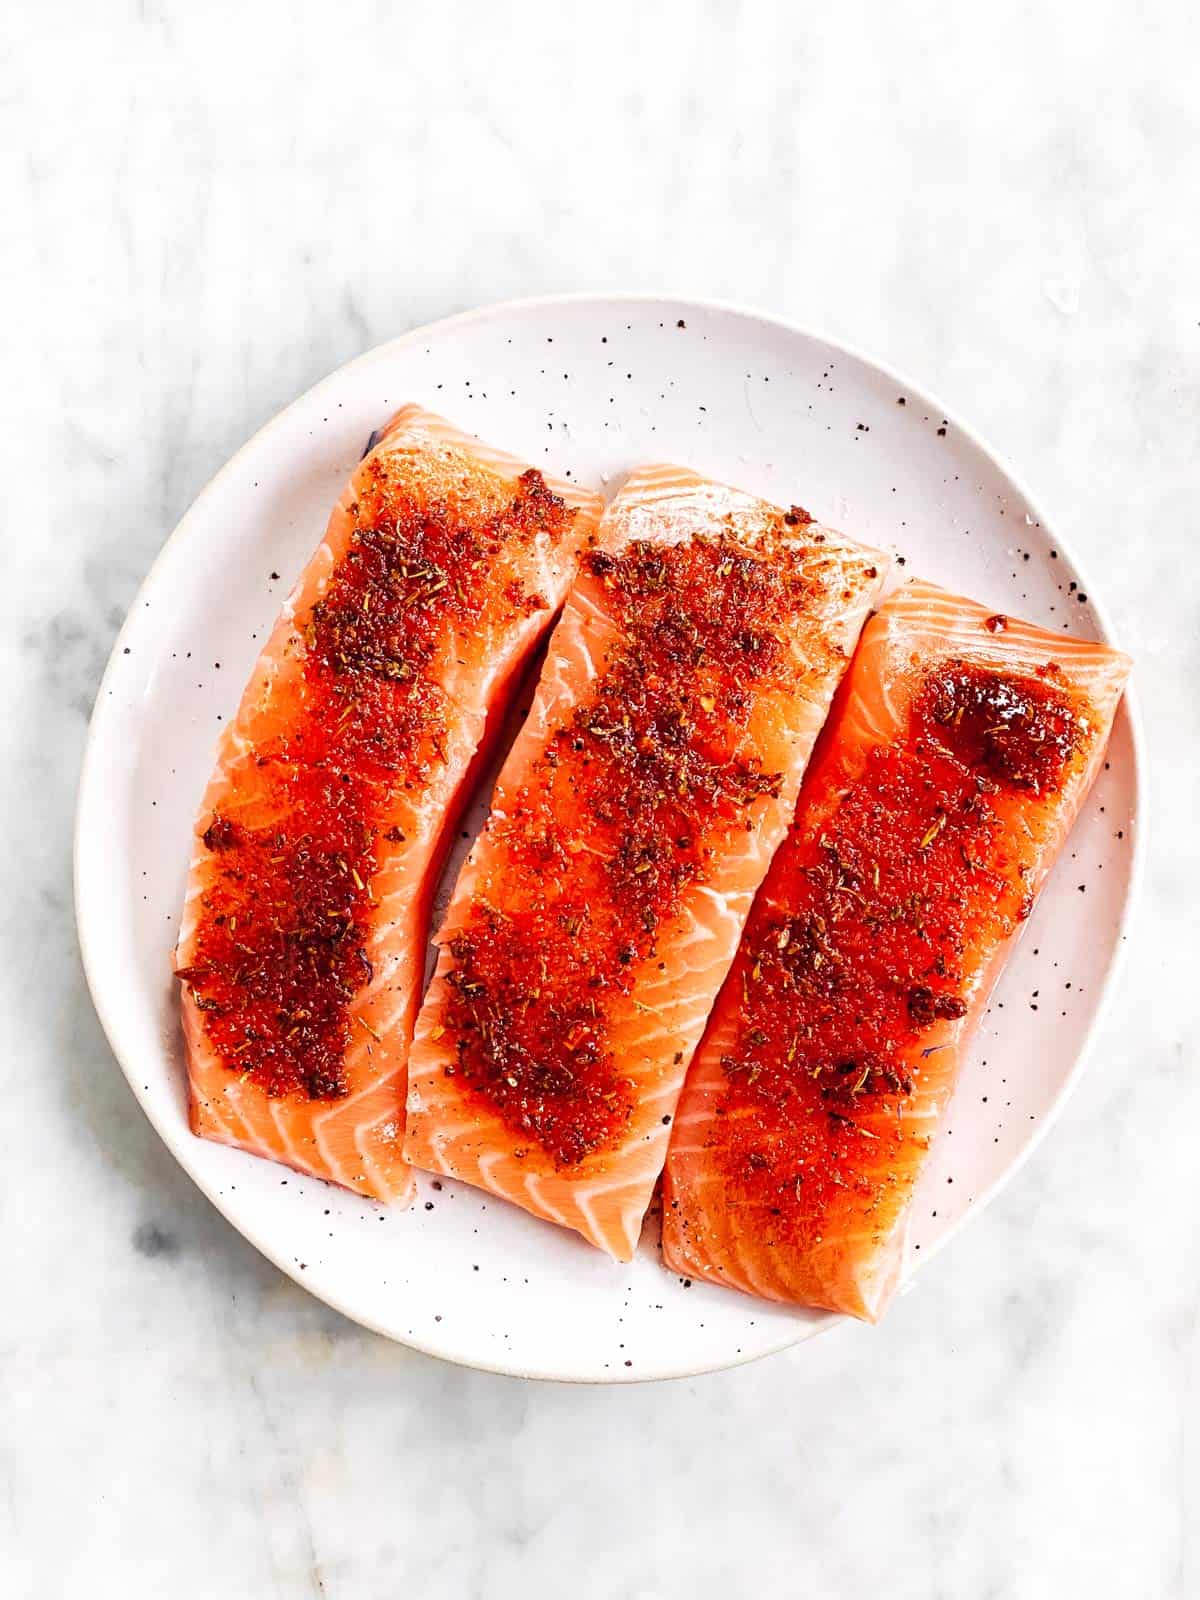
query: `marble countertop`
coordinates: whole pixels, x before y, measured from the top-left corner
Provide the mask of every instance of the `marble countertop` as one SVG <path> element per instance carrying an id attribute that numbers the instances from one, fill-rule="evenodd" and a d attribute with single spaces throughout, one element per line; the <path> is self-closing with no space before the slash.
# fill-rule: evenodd
<path id="1" fill-rule="evenodd" d="M 1196 1041 L 1200 632 L 1200 259 L 1196 13 L 1172 4 L 1063 6 L 828 8 L 820 25 L 786 4 L 492 6 L 56 4 L 11 8 L 0 29 L 1 453 L 5 498 L 0 904 L 5 1154 L 0 1176 L 0 1592 L 9 1600 L 237 1596 L 441 1600 L 570 1594 L 576 1600 L 698 1600 L 770 1592 L 827 1600 L 1200 1594 L 1200 1063 Z M 157 548 L 208 477 L 278 407 L 349 356 L 431 317 L 510 295 L 579 288 L 665 288 L 732 298 L 803 320 L 912 371 L 1013 460 L 1080 553 L 1137 664 L 1153 808 L 1147 880 L 1128 960 L 1082 1087 L 1020 1177 L 932 1266 L 879 1329 L 847 1328 L 780 1357 L 719 1376 L 615 1391 L 523 1383 L 451 1368 L 375 1338 L 304 1295 L 227 1226 L 175 1166 L 137 1109 L 96 1025 L 74 949 L 69 856 L 74 788 L 92 695 L 117 626 Z"/>

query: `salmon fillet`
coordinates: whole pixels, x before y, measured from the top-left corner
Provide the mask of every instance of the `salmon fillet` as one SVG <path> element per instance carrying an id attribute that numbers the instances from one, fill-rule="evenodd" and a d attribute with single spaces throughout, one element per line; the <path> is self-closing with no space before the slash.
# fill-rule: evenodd
<path id="1" fill-rule="evenodd" d="M 461 872 L 442 931 L 436 974 L 419 1017 L 411 1056 L 405 1155 L 415 1166 L 466 1180 L 570 1229 L 619 1259 L 629 1259 L 664 1159 L 669 1125 L 682 1078 L 764 872 L 790 820 L 802 771 L 886 566 L 887 559 L 810 520 L 674 467 L 646 467 L 631 476 L 602 519 L 598 548 L 586 558 L 552 638 L 532 708 L 498 779 L 489 820 Z"/>
<path id="2" fill-rule="evenodd" d="M 943 1117 L 971 1031 L 1098 770 L 1131 663 L 1117 651 L 996 615 L 924 582 L 902 587 L 869 623 L 803 785 L 792 830 L 772 864 L 686 1082 L 670 1144 L 664 1183 L 663 1257 L 673 1270 L 762 1296 L 877 1320 L 899 1283 L 912 1193 Z"/>
<path id="3" fill-rule="evenodd" d="M 469 438 L 416 405 L 398 411 L 353 474 L 317 551 L 298 581 L 257 663 L 234 722 L 226 728 L 198 818 L 178 950 L 192 1130 L 387 1202 L 408 1200 L 413 1183 L 402 1153 L 405 1064 L 423 976 L 432 892 L 456 816 L 520 673 L 559 606 L 599 518 L 600 501 Z"/>

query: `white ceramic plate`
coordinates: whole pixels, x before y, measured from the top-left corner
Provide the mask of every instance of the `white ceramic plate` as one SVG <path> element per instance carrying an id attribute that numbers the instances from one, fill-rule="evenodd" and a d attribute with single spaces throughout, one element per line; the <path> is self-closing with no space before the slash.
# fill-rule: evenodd
<path id="1" fill-rule="evenodd" d="M 188 1133 L 176 988 L 169 969 L 194 817 L 221 720 L 230 716 L 282 598 L 321 537 L 330 508 L 372 430 L 401 402 L 418 400 L 496 444 L 602 490 L 639 461 L 671 459 L 811 513 L 905 559 L 898 576 L 920 573 L 1002 610 L 1101 639 L 1109 636 L 1093 590 L 1013 476 L 972 434 L 907 380 L 845 349 L 775 320 L 718 305 L 640 297 L 584 297 L 504 304 L 418 330 L 361 357 L 322 382 L 263 429 L 206 488 L 165 546 L 123 627 L 98 695 L 81 782 L 76 839 L 76 896 L 82 950 L 98 1013 L 137 1098 L 175 1157 L 236 1227 L 294 1280 L 359 1322 L 429 1353 L 501 1372 L 578 1380 L 623 1381 L 699 1372 L 744 1361 L 807 1338 L 831 1319 L 680 1280 L 660 1267 L 652 1225 L 633 1264 L 616 1265 L 572 1236 L 462 1185 L 422 1182 L 415 1207 L 396 1213 Z M 963 1077 L 917 1202 L 910 1269 L 924 1262 L 1026 1157 L 1075 1078 L 1111 975 L 1136 874 L 1137 741 L 1128 700 L 1118 721 L 1107 765 L 1003 980 Z"/>

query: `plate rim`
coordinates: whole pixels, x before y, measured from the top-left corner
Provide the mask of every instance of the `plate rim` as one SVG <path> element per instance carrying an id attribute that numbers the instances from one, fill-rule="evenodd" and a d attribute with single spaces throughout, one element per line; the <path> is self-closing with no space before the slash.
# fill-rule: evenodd
<path id="1" fill-rule="evenodd" d="M 741 318 L 820 345 L 873 370 L 931 406 L 1007 480 L 1082 579 L 1085 575 L 1072 546 L 1007 459 L 930 390 L 898 368 L 842 338 L 833 337 L 812 326 L 738 302 L 686 293 L 583 290 L 510 298 L 447 315 L 376 344 L 325 374 L 262 424 L 202 486 L 160 546 L 130 602 L 98 684 L 80 762 L 72 836 L 73 899 L 77 939 L 86 984 L 100 1026 L 138 1106 L 177 1163 L 205 1197 L 242 1237 L 305 1291 L 360 1326 L 397 1344 L 464 1368 L 509 1377 L 570 1384 L 620 1385 L 692 1378 L 751 1364 L 810 1340 L 847 1320 L 833 1314 L 752 1353 L 656 1373 L 570 1374 L 452 1354 L 432 1342 L 385 1327 L 309 1281 L 259 1229 L 232 1215 L 219 1190 L 193 1167 L 184 1152 L 194 1136 L 154 1110 L 122 1043 L 122 1024 L 96 975 L 91 955 L 97 912 L 84 889 L 85 822 L 95 778 L 102 705 L 142 600 L 175 542 L 183 539 L 222 479 L 289 416 L 357 365 L 450 329 L 512 313 L 545 311 L 578 304 L 666 306 Z M 1091 1017 L 1071 1067 L 1031 1135 L 1009 1166 L 976 1197 L 977 1204 L 938 1239 L 929 1259 L 956 1237 L 970 1215 L 983 1211 L 1037 1151 L 1077 1087 L 1108 1015 L 1126 956 L 1130 927 L 1144 887 L 1147 833 L 1144 732 L 1136 687 L 1129 685 L 1122 699 L 1130 730 L 1133 842 L 1127 891 L 1115 927 L 1114 946 Z M 1102 642 L 1114 644 L 1114 630 L 1105 605 L 1088 579 L 1089 606 Z"/>

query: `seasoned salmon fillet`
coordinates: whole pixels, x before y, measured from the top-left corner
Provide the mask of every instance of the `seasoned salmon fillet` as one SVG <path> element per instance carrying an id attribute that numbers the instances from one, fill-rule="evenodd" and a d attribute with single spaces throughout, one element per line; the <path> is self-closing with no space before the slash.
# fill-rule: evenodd
<path id="1" fill-rule="evenodd" d="M 900 1281 L 912 1192 L 941 1124 L 971 1031 L 1098 770 L 1131 663 L 1113 649 L 1007 618 L 921 581 L 902 587 L 870 621 L 802 787 L 793 825 L 759 893 L 737 956 L 689 1072 L 672 1135 L 664 1182 L 663 1257 L 674 1271 L 770 1298 L 877 1319 Z"/>
<path id="2" fill-rule="evenodd" d="M 413 1180 L 402 1153 L 406 1061 L 423 975 L 432 893 L 456 817 L 521 673 L 560 605 L 599 518 L 600 500 L 473 440 L 415 405 L 394 415 L 355 472 L 332 514 L 326 535 L 287 601 L 220 745 L 198 818 L 175 968 L 181 981 L 192 1127 L 197 1134 L 255 1152 L 386 1202 L 409 1199 Z"/>
<path id="3" fill-rule="evenodd" d="M 439 940 L 438 968 L 419 1018 L 411 1057 L 405 1156 L 418 1167 L 466 1180 L 579 1233 L 620 1260 L 630 1258 L 662 1163 L 679 1086 L 763 875 L 790 819 L 802 771 L 885 569 L 887 559 L 810 520 L 681 469 L 654 465 L 635 472 L 610 505 L 554 633 L 530 714 L 500 774 L 486 825 L 461 872 Z"/>

